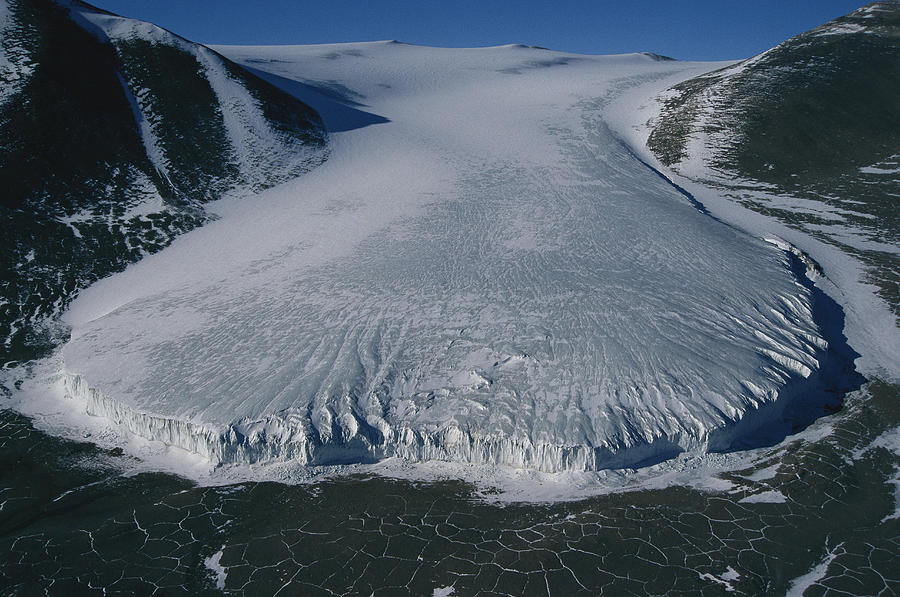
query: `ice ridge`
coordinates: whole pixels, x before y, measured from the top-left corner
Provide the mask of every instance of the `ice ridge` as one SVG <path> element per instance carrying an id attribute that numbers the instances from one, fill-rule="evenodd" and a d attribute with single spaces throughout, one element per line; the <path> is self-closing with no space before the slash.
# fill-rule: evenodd
<path id="1" fill-rule="evenodd" d="M 684 451 L 709 452 L 724 451 L 751 429 L 777 420 L 798 383 L 742 415 L 740 425 L 712 429 L 698 435 L 686 430 L 670 436 L 660 436 L 638 444 L 634 438 L 601 446 L 536 443 L 526 438 L 479 435 L 470 428 L 454 424 L 428 430 L 414 429 L 407 426 L 395 429 L 378 417 L 359 418 L 352 414 L 343 416 L 324 433 L 313 425 L 310 417 L 298 412 L 284 412 L 254 420 L 240 420 L 219 429 L 201 423 L 138 412 L 121 402 L 107 397 L 87 383 L 81 375 L 64 374 L 64 386 L 68 397 L 82 404 L 88 414 L 104 418 L 135 435 L 183 449 L 206 458 L 215 465 L 290 462 L 306 466 L 360 463 L 373 463 L 392 456 L 419 463 L 432 460 L 506 466 L 550 472 L 569 471 L 590 471 L 635 467 L 671 458 Z"/>

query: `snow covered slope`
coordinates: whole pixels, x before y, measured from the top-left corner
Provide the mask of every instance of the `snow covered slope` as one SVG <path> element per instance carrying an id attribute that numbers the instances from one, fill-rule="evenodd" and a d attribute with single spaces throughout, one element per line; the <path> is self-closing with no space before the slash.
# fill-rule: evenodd
<path id="1" fill-rule="evenodd" d="M 307 47 L 215 48 L 318 109 L 332 133 L 330 160 L 306 176 L 264 192 L 251 201 L 221 200 L 211 207 L 221 218 L 82 294 L 65 317 L 74 329 L 63 353 L 68 392 L 94 414 L 106 416 L 135 433 L 185 448 L 222 463 L 290 459 L 300 463 L 368 462 L 388 456 L 512 465 L 550 471 L 632 465 L 671 456 L 682 450 L 720 450 L 750 441 L 761 427 L 776 425 L 786 405 L 815 391 L 827 347 L 816 319 L 815 301 L 790 254 L 712 219 L 638 159 L 611 131 L 604 110 L 610 101 L 636 86 L 663 87 L 720 66 L 663 61 L 649 55 L 587 57 L 519 46 L 473 49 L 440 49 L 381 42 Z"/>
<path id="2" fill-rule="evenodd" d="M 108 14 L 76 1 L 0 0 L 0 224 L 5 234 L 0 253 L 0 363 L 27 360 L 46 352 L 65 336 L 65 330 L 47 327 L 81 288 L 168 244 L 175 236 L 208 220 L 201 204 L 228 195 L 245 196 L 304 173 L 324 159 L 324 137 L 319 117 L 306 105 L 209 50 L 149 24 Z"/>

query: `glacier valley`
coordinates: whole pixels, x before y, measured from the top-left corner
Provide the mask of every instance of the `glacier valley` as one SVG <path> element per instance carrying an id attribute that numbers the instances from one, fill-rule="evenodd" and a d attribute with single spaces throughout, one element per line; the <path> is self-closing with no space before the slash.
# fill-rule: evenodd
<path id="1" fill-rule="evenodd" d="M 639 158 L 621 134 L 623 97 L 637 107 L 677 81 L 723 66 L 719 63 L 681 63 L 650 55 L 580 56 L 521 46 L 469 49 L 443 49 L 377 42 L 322 46 L 213 48 L 318 110 L 330 132 L 329 160 L 306 175 L 249 198 L 227 198 L 208 205 L 219 219 L 176 240 L 170 247 L 83 291 L 65 316 L 73 335 L 62 351 L 65 392 L 90 414 L 105 417 L 132 433 L 200 454 L 214 464 L 289 461 L 304 465 L 366 463 L 391 457 L 511 466 L 550 472 L 641 466 L 688 452 L 722 451 L 748 445 L 781 425 L 786 409 L 817 391 L 828 348 L 810 285 L 791 252 L 719 221 Z"/>
<path id="2" fill-rule="evenodd" d="M 740 62 L 681 63 L 651 54 L 583 56 L 518 45 L 469 49 L 428 48 L 393 42 L 267 47 L 204 46 L 146 22 L 124 18 L 77 0 L 0 0 L 0 321 L 0 554 L 0 595 L 102 595 L 883 595 L 900 593 L 900 244 L 900 160 L 900 2 L 875 2 Z"/>

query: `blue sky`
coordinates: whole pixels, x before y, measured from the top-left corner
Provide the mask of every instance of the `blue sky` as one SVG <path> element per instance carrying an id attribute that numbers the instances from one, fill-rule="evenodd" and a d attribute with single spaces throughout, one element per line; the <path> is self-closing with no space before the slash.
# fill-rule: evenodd
<path id="1" fill-rule="evenodd" d="M 392 39 L 422 45 L 465 47 L 521 43 L 572 52 L 598 54 L 650 51 L 686 60 L 736 59 L 752 56 L 792 36 L 851 11 L 865 3 L 859 0 L 719 0 L 715 1 L 609 0 L 504 1 L 496 0 L 316 0 L 256 0 L 98 0 L 93 4 L 118 14 L 148 20 L 195 41 L 212 44 L 301 44 Z"/>

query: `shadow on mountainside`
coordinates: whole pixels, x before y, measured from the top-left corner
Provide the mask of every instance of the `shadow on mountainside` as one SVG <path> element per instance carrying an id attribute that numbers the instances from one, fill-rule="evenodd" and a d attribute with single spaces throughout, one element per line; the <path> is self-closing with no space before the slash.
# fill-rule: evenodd
<path id="1" fill-rule="evenodd" d="M 362 105 L 346 93 L 342 93 L 340 89 L 325 85 L 317 86 L 287 78 L 244 65 L 245 69 L 260 78 L 268 82 L 312 107 L 322 118 L 328 132 L 343 132 L 362 128 L 376 124 L 381 124 L 391 122 L 388 118 L 356 108 Z"/>

